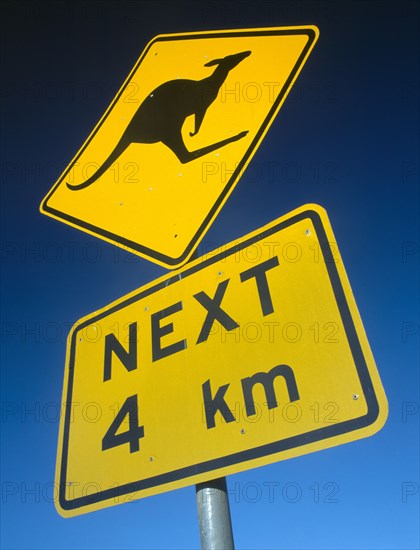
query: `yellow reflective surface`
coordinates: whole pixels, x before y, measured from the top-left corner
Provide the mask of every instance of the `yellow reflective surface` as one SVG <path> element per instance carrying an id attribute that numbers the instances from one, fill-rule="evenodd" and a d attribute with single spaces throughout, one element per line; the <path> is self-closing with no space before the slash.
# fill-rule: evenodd
<path id="1" fill-rule="evenodd" d="M 92 315 L 80 320 L 69 335 L 57 469 L 60 497 L 58 509 L 64 516 L 74 515 L 333 446 L 373 434 L 384 424 L 387 413 L 386 399 L 327 216 L 322 208 L 309 204 L 231 244 L 133 292 Z M 115 425 L 114 421 L 128 399 L 135 396 L 137 418 L 130 429 L 128 414 Z M 134 445 L 118 440 L 118 435 L 143 428 Z M 104 439 L 113 424 L 112 447 L 104 448 Z"/>
<path id="2" fill-rule="evenodd" d="M 318 31 L 315 26 L 209 32 L 158 36 L 150 42 L 105 114 L 42 203 L 41 212 L 102 238 L 167 267 L 176 267 L 186 262 L 233 189 L 262 140 L 316 42 Z M 83 186 L 104 165 L 109 167 L 89 185 Z M 194 154 L 183 158 L 179 156 L 181 150 Z M 204 154 L 202 152 L 217 144 L 221 145 Z"/>

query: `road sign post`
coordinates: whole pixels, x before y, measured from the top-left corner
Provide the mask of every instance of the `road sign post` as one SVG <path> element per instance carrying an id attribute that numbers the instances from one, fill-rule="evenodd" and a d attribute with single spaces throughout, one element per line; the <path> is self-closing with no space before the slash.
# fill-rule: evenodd
<path id="1" fill-rule="evenodd" d="M 233 534 L 228 495 L 226 477 L 220 478 L 196 484 L 196 499 L 200 533 L 200 538 L 202 550 L 234 550 Z M 192 261 L 198 258 L 198 254 L 196 250 L 190 259 Z"/>
<path id="2" fill-rule="evenodd" d="M 227 490 L 226 478 L 224 477 L 211 481 L 197 484 L 196 489 L 196 496 L 199 520 L 201 546 L 203 550 L 234 550 L 234 544 L 228 495 Z"/>

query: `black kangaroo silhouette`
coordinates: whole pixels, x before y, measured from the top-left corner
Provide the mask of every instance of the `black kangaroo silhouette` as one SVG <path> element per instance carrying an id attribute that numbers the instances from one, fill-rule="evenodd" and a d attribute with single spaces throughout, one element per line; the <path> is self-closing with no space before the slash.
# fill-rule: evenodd
<path id="1" fill-rule="evenodd" d="M 149 94 L 139 107 L 116 146 L 109 156 L 90 178 L 79 184 L 73 184 L 67 183 L 67 187 L 72 190 L 78 190 L 88 187 L 98 179 L 117 159 L 131 143 L 153 143 L 162 142 L 176 155 L 180 162 L 184 164 L 196 159 L 228 144 L 244 137 L 249 131 L 240 132 L 236 135 L 194 151 L 188 151 L 184 143 L 181 132 L 185 119 L 191 115 L 195 114 L 195 132 L 190 132 L 190 136 L 195 136 L 199 131 L 207 110 L 216 98 L 219 90 L 230 71 L 251 54 L 251 50 L 238 53 L 210 61 L 203 66 L 207 67 L 216 66 L 214 72 L 208 77 L 201 80 L 178 79 L 169 81 L 159 86 Z"/>

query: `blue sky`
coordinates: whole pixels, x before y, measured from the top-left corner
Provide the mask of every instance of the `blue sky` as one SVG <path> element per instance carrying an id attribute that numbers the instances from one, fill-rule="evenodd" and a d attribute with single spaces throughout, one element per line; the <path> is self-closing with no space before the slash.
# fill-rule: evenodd
<path id="1" fill-rule="evenodd" d="M 327 209 L 389 402 L 389 418 L 384 428 L 373 437 L 228 477 L 235 542 L 240 549 L 410 549 L 419 548 L 419 209 L 418 2 L 149 2 L 3 2 L 3 77 L 1 211 L 2 244 L 1 471 L 2 506 L 1 545 L 4 549 L 198 548 L 199 538 L 194 486 L 69 519 L 60 518 L 53 505 L 53 486 L 66 339 L 70 326 L 82 317 L 165 273 L 165 269 L 40 214 L 39 204 L 101 116 L 147 43 L 157 34 L 186 31 L 313 24 L 320 28 L 320 39 L 249 168 L 206 235 L 202 246 L 210 248 L 232 241 L 306 203 L 319 203 Z M 267 175 L 269 163 L 278 163 L 272 178 Z"/>

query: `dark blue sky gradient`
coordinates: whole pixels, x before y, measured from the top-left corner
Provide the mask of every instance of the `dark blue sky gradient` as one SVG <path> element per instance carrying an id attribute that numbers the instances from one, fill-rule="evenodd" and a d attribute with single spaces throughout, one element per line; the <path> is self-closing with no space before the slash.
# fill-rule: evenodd
<path id="1" fill-rule="evenodd" d="M 2 335 L 1 380 L 2 402 L 1 478 L 2 500 L 1 545 L 4 549 L 198 548 L 199 540 L 194 487 L 187 488 L 66 520 L 57 515 L 51 498 L 58 430 L 57 408 L 61 399 L 67 331 L 76 320 L 167 272 L 162 268 L 40 214 L 39 204 L 102 115 L 148 42 L 158 33 L 307 24 L 318 25 L 321 36 L 289 96 L 248 169 L 207 234 L 199 251 L 225 244 L 308 202 L 326 207 L 390 404 L 388 423 L 375 437 L 228 477 L 235 538 L 238 549 L 410 549 L 419 548 L 419 202 L 419 3 L 414 1 L 331 1 L 169 2 L 156 0 L 133 2 L 2 2 L 2 114 L 1 187 Z M 278 163 L 271 175 L 268 166 Z"/>

